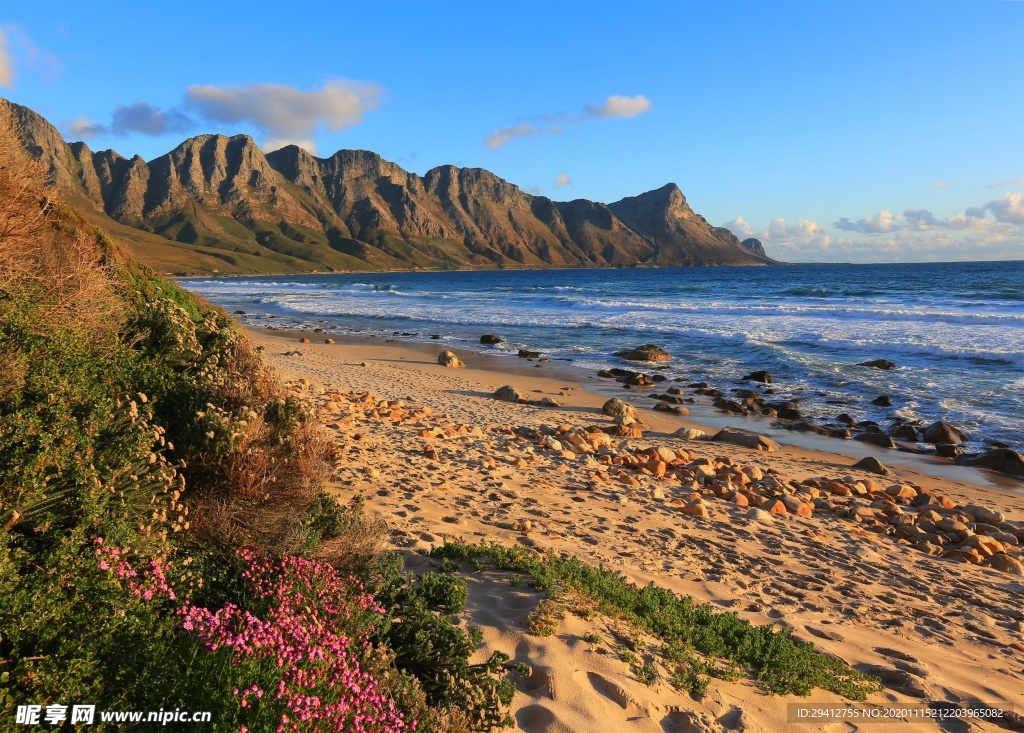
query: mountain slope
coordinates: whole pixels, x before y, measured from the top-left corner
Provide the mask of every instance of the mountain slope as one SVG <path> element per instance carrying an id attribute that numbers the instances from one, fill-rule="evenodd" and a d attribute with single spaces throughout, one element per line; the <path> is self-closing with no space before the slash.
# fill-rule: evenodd
<path id="1" fill-rule="evenodd" d="M 771 264 L 763 253 L 743 246 L 728 230 L 714 227 L 692 210 L 675 184 L 608 205 L 582 200 L 559 202 L 529 194 L 483 169 L 440 166 L 420 177 L 370 151 L 344 150 L 322 159 L 292 145 L 265 155 L 249 136 L 200 135 L 186 140 L 170 152 L 147 163 L 138 156 L 128 159 L 111 150 L 94 152 L 84 142 L 66 143 L 54 127 L 30 109 L 2 100 L 14 113 L 26 150 L 46 165 L 51 184 L 95 221 L 123 236 L 136 256 L 160 270 L 179 273 L 240 272 L 282 272 L 436 268 L 575 267 Z"/>

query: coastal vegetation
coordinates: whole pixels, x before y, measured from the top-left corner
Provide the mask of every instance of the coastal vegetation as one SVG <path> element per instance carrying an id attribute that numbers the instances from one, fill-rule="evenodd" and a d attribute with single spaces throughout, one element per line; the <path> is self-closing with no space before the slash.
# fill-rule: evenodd
<path id="1" fill-rule="evenodd" d="M 359 499 L 343 507 L 325 491 L 337 458 L 332 443 L 301 402 L 286 394 L 232 319 L 139 264 L 43 186 L 43 170 L 24 156 L 6 119 L 0 144 L 0 549 L 0 721 L 11 724 L 17 704 L 91 704 L 102 710 L 208 710 L 217 730 L 411 730 L 466 731 L 502 724 L 511 692 L 498 654 L 481 664 L 468 664 L 477 637 L 448 620 L 466 602 L 464 589 L 446 577 L 408 580 L 393 557 L 380 554 L 381 527 L 363 518 Z"/>

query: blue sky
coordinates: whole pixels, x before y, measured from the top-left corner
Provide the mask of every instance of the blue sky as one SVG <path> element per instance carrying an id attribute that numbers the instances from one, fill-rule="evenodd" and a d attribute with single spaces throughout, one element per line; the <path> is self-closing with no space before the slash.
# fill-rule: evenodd
<path id="1" fill-rule="evenodd" d="M 41 112 L 68 138 L 152 159 L 199 132 L 248 133 L 266 148 L 297 141 L 325 156 L 340 148 L 369 148 L 417 173 L 445 163 L 486 168 L 529 191 L 559 199 L 586 198 L 609 202 L 675 181 L 707 220 L 762 239 L 771 254 L 792 261 L 891 261 L 1024 258 L 1024 3 L 840 2 L 366 2 L 73 2 L 6 0 L 0 6 L 0 94 Z"/>

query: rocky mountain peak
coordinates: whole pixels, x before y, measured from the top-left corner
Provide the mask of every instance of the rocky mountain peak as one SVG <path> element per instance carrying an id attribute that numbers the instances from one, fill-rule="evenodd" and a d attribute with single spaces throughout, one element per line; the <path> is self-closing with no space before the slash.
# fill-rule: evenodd
<path id="1" fill-rule="evenodd" d="M 71 200 L 87 202 L 99 224 L 134 228 L 141 259 L 181 272 L 182 262 L 226 272 L 531 266 L 568 267 L 771 263 L 762 253 L 743 247 L 729 231 L 712 227 L 692 209 L 675 183 L 609 205 L 583 200 L 560 202 L 529 194 L 486 169 L 436 166 L 421 177 L 369 150 L 341 150 L 324 159 L 292 145 L 265 154 L 250 136 L 196 135 L 148 163 L 137 156 L 129 160 L 113 151 L 92 152 L 85 143 L 66 144 L 54 127 L 29 109 L 3 101 L 11 108 L 28 151 L 47 165 L 52 183 L 70 193 Z"/>

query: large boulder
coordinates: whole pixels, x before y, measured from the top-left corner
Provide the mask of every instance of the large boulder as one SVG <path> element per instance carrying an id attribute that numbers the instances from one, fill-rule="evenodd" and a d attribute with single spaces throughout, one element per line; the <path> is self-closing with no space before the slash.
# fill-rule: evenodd
<path id="1" fill-rule="evenodd" d="M 623 358 L 634 361 L 667 361 L 672 359 L 673 357 L 661 348 L 653 344 L 645 344 L 622 354 Z"/>
<path id="2" fill-rule="evenodd" d="M 438 356 L 438 364 L 446 367 L 455 368 L 461 368 L 466 365 L 459 359 L 457 355 L 450 351 L 445 350 Z"/>
<path id="3" fill-rule="evenodd" d="M 725 442 L 752 449 L 770 452 L 779 450 L 778 444 L 774 441 L 766 436 L 748 431 L 730 427 L 725 427 L 713 436 L 712 440 L 720 442 Z"/>
<path id="4" fill-rule="evenodd" d="M 890 370 L 896 367 L 895 363 L 885 359 L 877 359 L 859 363 L 858 365 L 884 370 Z"/>
<path id="5" fill-rule="evenodd" d="M 1024 454 L 1007 448 L 994 448 L 979 454 L 965 454 L 956 458 L 955 462 L 960 465 L 983 467 L 1011 475 L 1018 476 L 1024 476 Z"/>
<path id="6" fill-rule="evenodd" d="M 966 437 L 962 431 L 955 427 L 947 423 L 939 421 L 932 424 L 925 429 L 922 437 L 925 442 L 933 444 L 940 444 L 956 445 L 963 442 Z"/>
<path id="7" fill-rule="evenodd" d="M 602 407 L 602 411 L 607 415 L 614 417 L 621 416 L 635 418 L 638 412 L 634 406 L 617 398 L 612 398 L 605 403 Z"/>
<path id="8" fill-rule="evenodd" d="M 490 334 L 485 334 L 480 337 L 480 344 L 495 344 L 503 342 L 505 340 L 501 337 L 496 335 Z"/>
<path id="9" fill-rule="evenodd" d="M 753 381 L 768 384 L 772 383 L 772 377 L 770 372 L 763 370 L 757 370 L 743 377 L 742 380 Z"/>

